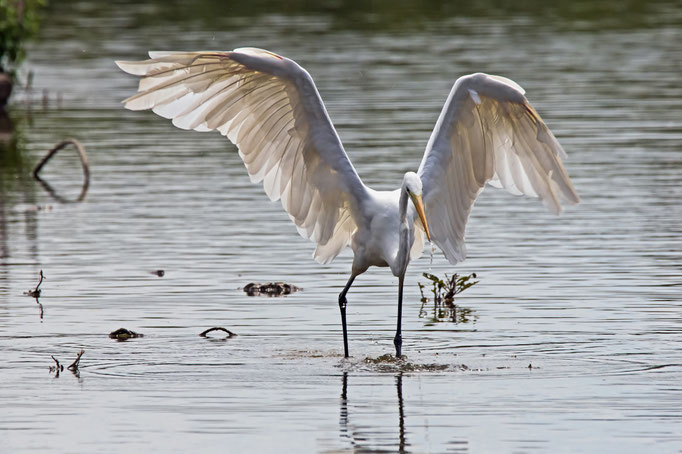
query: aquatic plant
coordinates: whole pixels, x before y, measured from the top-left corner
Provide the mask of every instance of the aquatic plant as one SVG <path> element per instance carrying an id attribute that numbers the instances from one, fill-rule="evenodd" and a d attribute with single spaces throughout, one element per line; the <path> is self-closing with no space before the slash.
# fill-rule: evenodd
<path id="1" fill-rule="evenodd" d="M 0 0 L 0 114 L 6 118 L 0 118 L 0 124 L 9 122 L 3 108 L 7 103 L 12 92 L 13 84 L 16 78 L 16 73 L 26 54 L 25 46 L 28 41 L 36 36 L 39 28 L 39 10 L 46 4 L 46 0 Z M 6 126 L 2 129 L 8 130 Z"/>
<path id="2" fill-rule="evenodd" d="M 455 296 L 480 281 L 471 280 L 477 277 L 476 273 L 460 277 L 456 272 L 451 278 L 446 273 L 444 279 L 441 279 L 437 276 L 426 272 L 422 275 L 432 282 L 432 292 L 434 296 L 434 302 L 438 305 L 444 303 L 449 304 L 453 303 Z M 418 283 L 422 297 L 422 302 L 426 299 L 422 290 L 426 287 L 422 284 Z"/>
<path id="3" fill-rule="evenodd" d="M 477 276 L 475 272 L 469 275 L 461 276 L 455 273 L 450 277 L 445 273 L 444 280 L 433 274 L 423 272 L 423 276 L 431 282 L 431 292 L 433 295 L 433 310 L 430 322 L 450 321 L 456 323 L 466 323 L 476 318 L 473 314 L 473 310 L 469 308 L 458 306 L 454 303 L 455 296 L 479 282 L 475 280 Z M 418 281 L 419 290 L 420 289 L 422 305 L 420 309 L 419 317 L 424 318 L 429 315 L 425 307 L 429 302 L 429 300 L 424 293 L 425 285 Z"/>

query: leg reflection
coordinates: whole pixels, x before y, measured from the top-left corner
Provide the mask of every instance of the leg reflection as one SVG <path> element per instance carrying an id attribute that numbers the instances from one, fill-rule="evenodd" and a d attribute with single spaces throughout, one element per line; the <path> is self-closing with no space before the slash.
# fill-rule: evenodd
<path id="1" fill-rule="evenodd" d="M 340 428 L 340 438 L 350 444 L 354 451 L 358 449 L 365 449 L 374 450 L 371 446 L 374 442 L 366 437 L 372 432 L 380 436 L 382 431 L 380 427 L 375 427 L 370 430 L 361 429 L 356 433 L 352 426 L 349 426 L 348 393 L 348 373 L 344 372 L 342 376 L 342 388 L 340 398 L 340 416 L 339 420 Z M 402 390 L 402 373 L 395 376 L 398 406 L 398 427 L 399 431 L 398 446 L 397 452 L 401 453 L 405 453 L 408 446 L 406 439 L 405 421 L 404 412 L 404 404 Z M 391 452 L 395 452 L 395 445 L 392 445 Z M 375 440 L 382 444 L 381 440 Z"/>
<path id="2" fill-rule="evenodd" d="M 342 379 L 342 388 L 340 404 L 340 434 L 341 438 L 350 441 L 351 445 L 355 444 L 353 439 L 348 430 L 348 419 L 347 396 L 347 385 L 348 373 L 344 371 Z"/>
<path id="3" fill-rule="evenodd" d="M 404 413 L 404 409 L 402 391 L 402 373 L 399 373 L 396 377 L 396 384 L 398 400 L 399 426 L 399 451 L 401 454 L 405 452 L 406 440 L 405 434 Z"/>

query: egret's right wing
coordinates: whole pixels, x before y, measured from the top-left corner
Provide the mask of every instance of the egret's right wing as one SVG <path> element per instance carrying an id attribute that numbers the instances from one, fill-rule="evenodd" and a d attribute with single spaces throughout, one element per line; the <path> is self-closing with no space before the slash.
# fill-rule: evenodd
<path id="1" fill-rule="evenodd" d="M 561 210 L 560 201 L 570 204 L 579 203 L 579 198 L 562 164 L 562 157 L 566 156 L 561 146 L 526 98 L 521 87 L 509 79 L 479 73 L 460 78 L 455 82 L 428 143 L 425 154 L 418 172 L 423 184 L 425 211 L 431 236 L 452 264 L 464 260 L 466 253 L 464 238 L 466 223 L 474 201 L 487 183 L 507 189 L 511 193 L 539 197 L 550 211 L 559 214 Z"/>
<path id="2" fill-rule="evenodd" d="M 313 257 L 318 261 L 324 263 L 332 260 L 350 241 L 366 190 L 345 152 L 310 75 L 293 61 L 262 49 L 244 48 L 229 52 L 150 52 L 151 59 L 137 62 L 116 62 L 124 71 L 141 77 L 138 93 L 124 101 L 126 108 L 133 110 L 152 109 L 155 113 L 172 120 L 176 127 L 201 131 L 218 130 L 236 145 L 253 182 L 263 182 L 266 193 L 273 200 L 279 199 L 302 235 L 318 244 Z"/>

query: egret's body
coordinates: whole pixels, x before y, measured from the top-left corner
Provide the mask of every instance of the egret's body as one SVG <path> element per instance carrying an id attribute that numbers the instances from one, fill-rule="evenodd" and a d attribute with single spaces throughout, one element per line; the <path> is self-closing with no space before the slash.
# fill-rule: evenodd
<path id="1" fill-rule="evenodd" d="M 202 131 L 218 130 L 236 144 L 253 182 L 262 181 L 266 192 L 273 201 L 279 199 L 302 235 L 317 244 L 313 257 L 322 264 L 331 261 L 347 245 L 355 252 L 349 281 L 339 296 L 344 338 L 344 353 L 348 356 L 346 320 L 346 295 L 355 278 L 372 266 L 389 267 L 399 282 L 398 319 L 395 343 L 397 356 L 401 355 L 401 316 L 403 280 L 409 261 L 423 253 L 424 235 L 438 245 L 453 265 L 466 257 L 464 238 L 466 222 L 474 202 L 487 183 L 515 193 L 538 197 L 557 215 L 561 210 L 560 200 L 571 205 L 580 201 L 560 160 L 566 154 L 514 81 L 478 73 L 457 79 L 430 138 L 418 173 L 407 172 L 398 191 L 376 191 L 363 184 L 344 150 L 310 75 L 293 61 L 262 49 L 246 48 L 228 52 L 178 52 L 150 53 L 151 60 L 136 62 L 117 62 L 124 71 L 141 76 L 139 93 L 124 101 L 131 110 L 151 109 L 181 128 Z"/>
<path id="2" fill-rule="evenodd" d="M 413 205 L 405 204 L 405 219 L 401 221 L 400 210 L 400 204 L 401 190 L 387 191 L 377 191 L 367 188 L 367 198 L 365 202 L 365 210 L 367 214 L 363 222 L 359 223 L 358 228 L 353 234 L 350 245 L 354 253 L 352 272 L 357 275 L 364 273 L 370 266 L 389 267 L 395 276 L 399 276 L 404 270 L 405 262 L 401 265 L 399 256 L 400 246 L 399 242 L 400 236 L 395 234 L 403 229 L 408 234 L 407 243 L 411 248 L 414 244 L 415 236 L 413 225 L 417 216 Z"/>

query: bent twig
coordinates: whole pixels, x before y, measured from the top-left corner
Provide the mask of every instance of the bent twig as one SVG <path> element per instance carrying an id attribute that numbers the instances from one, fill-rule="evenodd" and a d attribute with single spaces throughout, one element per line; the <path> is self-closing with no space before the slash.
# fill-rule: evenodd
<path id="1" fill-rule="evenodd" d="M 84 349 L 80 349 L 82 350 L 77 354 L 77 357 L 72 364 L 67 367 L 68 370 L 77 371 L 79 367 L 79 364 L 80 360 L 84 353 Z"/>
<path id="2" fill-rule="evenodd" d="M 85 197 L 89 186 L 90 176 L 89 166 L 87 156 L 84 148 L 80 142 L 73 138 L 68 138 L 60 142 L 50 150 L 48 152 L 36 166 L 33 171 L 33 177 L 41 183 L 56 198 L 63 201 L 60 197 L 57 197 L 46 182 L 39 177 L 39 173 L 48 161 L 61 149 L 70 144 L 74 145 L 79 155 L 83 170 L 84 180 L 80 195 L 77 199 L 77 201 L 82 201 Z"/>
<path id="3" fill-rule="evenodd" d="M 51 357 L 54 361 L 56 364 L 56 366 L 50 366 L 49 369 L 50 372 L 54 372 L 56 373 L 55 377 L 59 377 L 61 371 L 65 370 L 64 369 L 63 365 L 61 365 L 57 359 L 52 355 L 51 356 Z"/>
<path id="4" fill-rule="evenodd" d="M 40 270 L 40 275 L 39 273 L 40 278 L 39 282 L 35 288 L 35 289 L 24 292 L 25 295 L 33 297 L 37 299 L 40 296 L 41 292 L 40 288 L 39 288 L 45 278 L 42 270 Z"/>
<path id="5" fill-rule="evenodd" d="M 206 330 L 201 333 L 200 334 L 201 337 L 207 337 L 207 334 L 214 331 L 222 331 L 226 333 L 227 334 L 226 338 L 230 338 L 231 337 L 236 336 L 236 334 L 222 327 L 214 327 Z"/>

